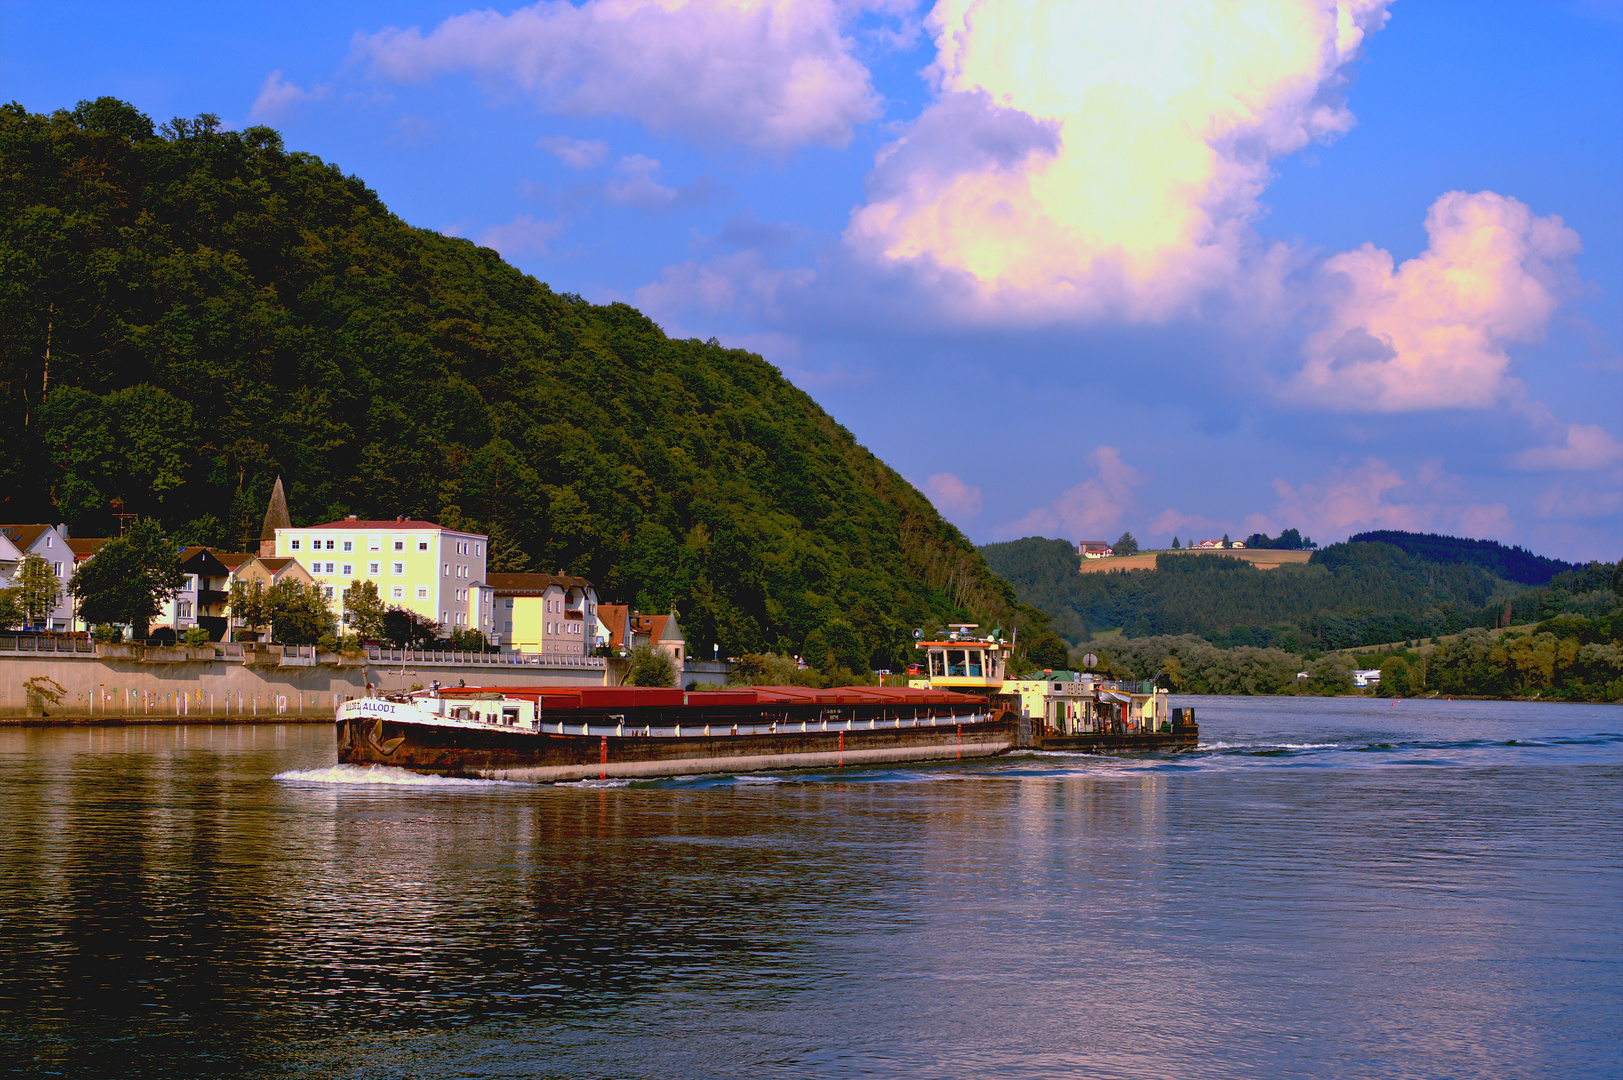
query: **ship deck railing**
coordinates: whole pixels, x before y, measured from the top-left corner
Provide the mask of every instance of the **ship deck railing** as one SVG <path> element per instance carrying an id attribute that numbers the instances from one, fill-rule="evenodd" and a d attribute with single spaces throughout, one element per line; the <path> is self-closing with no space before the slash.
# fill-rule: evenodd
<path id="1" fill-rule="evenodd" d="M 743 723 L 719 722 L 650 725 L 556 720 L 543 716 L 535 729 L 544 734 L 660 738 L 689 738 L 699 736 L 792 734 L 900 730 L 920 728 L 951 728 L 959 725 L 986 722 L 989 713 L 932 716 L 762 721 Z M 512 726 L 491 724 L 486 726 L 508 728 Z"/>
<path id="2" fill-rule="evenodd" d="M 548 653 L 441 651 L 369 647 L 365 651 L 370 662 L 382 664 L 399 663 L 462 665 L 478 665 L 504 667 L 538 667 L 601 670 L 606 667 L 606 658 Z"/>

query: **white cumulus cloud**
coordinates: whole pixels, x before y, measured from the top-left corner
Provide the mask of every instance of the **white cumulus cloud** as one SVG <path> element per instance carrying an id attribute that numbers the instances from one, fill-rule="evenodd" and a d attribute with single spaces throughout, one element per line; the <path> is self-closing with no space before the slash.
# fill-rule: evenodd
<path id="1" fill-rule="evenodd" d="M 1291 396 L 1340 409 L 1379 411 L 1491 406 L 1510 386 L 1507 345 L 1539 337 L 1560 303 L 1559 287 L 1580 247 L 1578 236 L 1556 216 L 1538 217 L 1521 201 L 1491 192 L 1451 192 L 1436 200 L 1427 216 L 1428 249 L 1395 269 L 1392 255 L 1369 244 L 1330 258 L 1324 268 L 1340 285 L 1330 296 L 1328 317 L 1305 344 L 1306 363 L 1288 392 Z"/>
<path id="2" fill-rule="evenodd" d="M 628 116 L 657 132 L 677 131 L 705 142 L 730 141 L 761 148 L 783 149 L 805 144 L 846 146 L 855 128 L 877 115 L 878 103 L 866 67 L 851 55 L 852 43 L 841 33 L 846 6 L 832 0 L 587 0 L 577 6 L 564 0 L 546 0 L 504 15 L 488 9 L 450 17 L 430 31 L 392 28 L 357 39 L 355 48 L 381 77 L 417 83 L 443 72 L 471 72 L 493 86 L 516 85 L 546 109 L 575 114 Z"/>
<path id="3" fill-rule="evenodd" d="M 941 96 L 877 162 L 868 203 L 853 214 L 846 238 L 871 255 L 967 278 L 996 311 L 1054 317 L 1109 315 L 1156 320 L 1185 309 L 1202 291 L 1234 283 L 1256 241 L 1250 225 L 1273 158 L 1349 129 L 1353 118 L 1336 98 L 1344 68 L 1369 33 L 1384 24 L 1387 0 L 1142 0 L 1128 5 L 1105 0 L 939 0 L 927 21 L 939 52 L 933 70 Z"/>
<path id="4" fill-rule="evenodd" d="M 285 79 L 281 70 L 274 70 L 266 77 L 250 110 L 250 119 L 257 121 L 275 120 L 281 118 L 294 106 L 325 97 L 328 89 L 319 85 L 307 90 Z"/>
<path id="5" fill-rule="evenodd" d="M 507 258 L 546 253 L 550 243 L 562 230 L 562 222 L 537 221 L 531 215 L 520 215 L 508 222 L 486 230 L 477 238 L 480 244 L 494 249 Z"/>
<path id="6" fill-rule="evenodd" d="M 598 167 L 607 160 L 610 148 L 606 141 L 591 139 L 578 141 L 562 134 L 543 138 L 536 144 L 541 148 L 548 150 L 571 168 L 584 169 Z"/>

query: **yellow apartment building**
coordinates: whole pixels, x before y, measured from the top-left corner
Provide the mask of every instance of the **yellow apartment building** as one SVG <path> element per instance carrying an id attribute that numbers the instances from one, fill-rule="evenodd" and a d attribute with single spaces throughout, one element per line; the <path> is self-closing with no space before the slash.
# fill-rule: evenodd
<path id="1" fill-rule="evenodd" d="M 486 535 L 448 529 L 434 523 L 402 517 L 392 520 L 362 520 L 352 516 L 343 520 L 301 528 L 275 527 L 275 556 L 295 559 L 327 593 L 336 615 L 343 616 L 343 593 L 354 580 L 374 582 L 385 605 L 406 608 L 441 624 L 445 633 L 473 628 L 489 636 L 493 616 L 490 591 L 484 587 L 488 542 Z"/>

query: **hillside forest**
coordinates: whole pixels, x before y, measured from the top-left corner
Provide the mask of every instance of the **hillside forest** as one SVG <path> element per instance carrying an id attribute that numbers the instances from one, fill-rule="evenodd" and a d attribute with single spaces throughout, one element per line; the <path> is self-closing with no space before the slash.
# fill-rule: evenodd
<path id="1" fill-rule="evenodd" d="M 1354 667 L 1382 668 L 1381 693 L 1563 697 L 1593 701 L 1623 699 L 1623 613 L 1619 563 L 1574 567 L 1490 542 L 1389 532 L 1388 542 L 1358 539 L 1315 551 L 1308 562 L 1265 570 L 1223 554 L 1160 554 L 1154 570 L 1078 573 L 1076 549 L 1068 541 L 1031 538 L 981 548 L 991 567 L 1012 582 L 1021 598 L 1046 610 L 1072 645 L 1098 653 L 1111 671 L 1190 693 L 1338 693 L 1351 691 Z M 1498 577 L 1490 566 L 1542 584 Z"/>
<path id="2" fill-rule="evenodd" d="M 357 178 L 310 155 L 291 151 L 265 126 L 227 132 L 209 115 L 157 125 L 129 105 L 106 97 L 47 115 L 0 106 L 0 434 L 12 451 L 0 457 L 0 520 L 65 522 L 74 536 L 116 536 L 120 514 L 154 518 L 175 541 L 235 550 L 257 535 L 274 479 L 283 477 L 294 524 L 403 515 L 491 535 L 491 570 L 563 570 L 593 580 L 603 601 L 678 612 L 691 640 L 732 653 L 804 654 L 819 669 L 854 674 L 906 664 L 913 630 L 967 620 L 1014 630 L 1033 663 L 1063 664 L 1064 645 L 925 498 L 759 356 L 710 341 L 674 340 L 627 304 L 593 305 L 517 271 L 487 247 L 404 224 Z"/>

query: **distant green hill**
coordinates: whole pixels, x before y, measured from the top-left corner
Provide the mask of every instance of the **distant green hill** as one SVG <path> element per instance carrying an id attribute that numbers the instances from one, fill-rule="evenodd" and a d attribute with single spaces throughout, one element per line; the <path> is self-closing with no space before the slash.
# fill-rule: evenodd
<path id="1" fill-rule="evenodd" d="M 1614 605 L 1609 566 L 1567 572 L 1540 590 L 1499 578 L 1478 566 L 1460 562 L 1434 563 L 1383 543 L 1336 544 L 1315 553 L 1308 564 L 1260 570 L 1240 560 L 1213 554 L 1158 556 L 1156 570 L 1079 573 L 1075 547 L 1066 540 L 1027 538 L 979 548 L 991 568 L 1013 585 L 1021 599 L 1051 614 L 1056 631 L 1074 645 L 1101 631 L 1116 630 L 1129 637 L 1194 634 L 1220 645 L 1272 646 L 1293 651 L 1352 647 L 1456 632 L 1464 627 L 1497 625 L 1509 600 L 1514 621 L 1531 622 L 1568 610 L 1602 615 Z"/>
<path id="2" fill-rule="evenodd" d="M 1501 578 L 1529 585 L 1544 585 L 1558 574 L 1578 570 L 1580 565 L 1536 555 L 1518 546 L 1510 547 L 1491 540 L 1465 539 L 1442 535 L 1389 530 L 1381 530 L 1357 534 L 1349 538 L 1348 543 L 1387 543 L 1415 556 L 1434 563 L 1462 563 L 1478 566 Z"/>
<path id="3" fill-rule="evenodd" d="M 235 548 L 255 534 L 274 478 L 283 475 L 295 523 L 404 514 L 491 533 L 494 569 L 561 568 L 592 578 L 603 596 L 659 612 L 673 605 L 697 650 L 800 652 L 814 630 L 847 667 L 896 667 L 908 658 L 911 630 L 966 616 L 1015 628 L 1038 659 L 1063 662 L 1063 648 L 930 503 L 761 357 L 710 342 L 672 340 L 628 305 L 594 306 L 518 272 L 490 249 L 404 224 L 359 180 L 307 154 L 287 152 L 272 129 L 221 130 L 211 116 L 155 128 L 131 106 L 106 98 L 48 116 L 0 107 L 0 344 L 0 520 L 66 522 L 77 535 L 106 535 L 117 511 L 155 516 L 184 541 Z"/>

